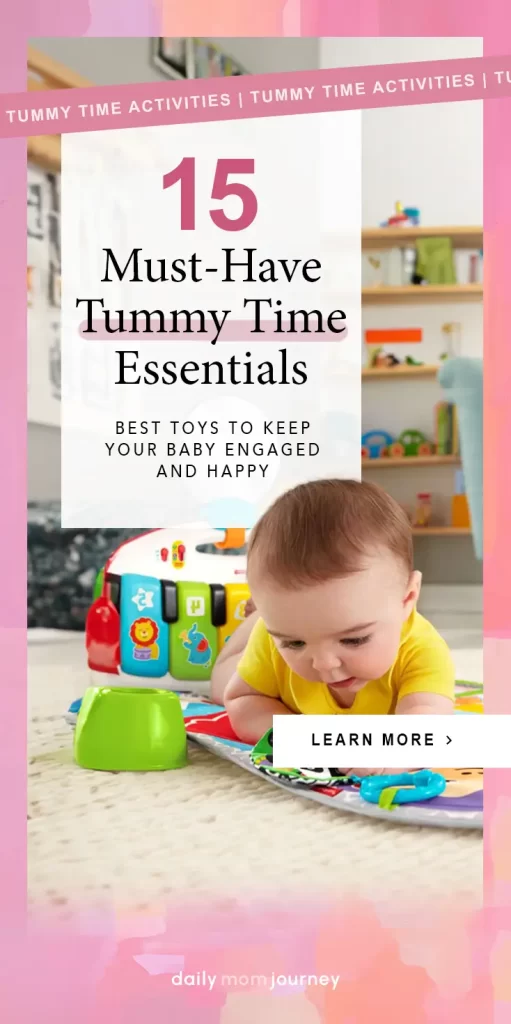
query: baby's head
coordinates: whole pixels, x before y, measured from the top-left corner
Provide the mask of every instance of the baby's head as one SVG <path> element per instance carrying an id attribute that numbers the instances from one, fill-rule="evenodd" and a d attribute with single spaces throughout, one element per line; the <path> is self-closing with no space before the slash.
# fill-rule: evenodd
<path id="1" fill-rule="evenodd" d="M 419 596 L 420 574 L 413 570 L 412 530 L 404 511 L 385 491 L 370 483 L 333 479 L 302 484 L 281 496 L 260 519 L 251 534 L 248 558 L 248 580 L 255 605 L 283 658 L 298 675 L 311 681 L 328 683 L 335 692 L 356 691 L 370 680 L 377 679 L 390 669 L 399 648 L 401 631 Z"/>

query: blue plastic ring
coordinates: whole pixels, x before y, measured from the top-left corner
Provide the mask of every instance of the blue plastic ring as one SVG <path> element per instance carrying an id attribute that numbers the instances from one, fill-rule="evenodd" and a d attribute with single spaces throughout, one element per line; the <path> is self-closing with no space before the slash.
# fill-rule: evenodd
<path id="1" fill-rule="evenodd" d="M 402 804 L 412 802 L 420 802 L 432 799 L 440 795 L 446 789 L 446 779 L 438 773 L 428 770 L 423 770 L 415 773 L 405 773 L 398 775 L 391 775 L 373 776 L 361 779 L 357 778 L 352 780 L 360 784 L 360 794 L 362 798 L 369 802 L 377 804 L 384 789 L 397 787 L 399 791 L 394 795 L 393 804 Z M 399 787 L 413 787 L 402 789 Z"/>

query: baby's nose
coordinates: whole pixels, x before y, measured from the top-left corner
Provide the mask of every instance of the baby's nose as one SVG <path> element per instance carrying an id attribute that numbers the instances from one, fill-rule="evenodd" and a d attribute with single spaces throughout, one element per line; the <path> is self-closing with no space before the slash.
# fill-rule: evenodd
<path id="1" fill-rule="evenodd" d="M 316 671 L 320 673 L 327 673 L 337 669 L 341 666 L 341 657 L 333 652 L 318 652 L 313 658 L 313 666 Z"/>

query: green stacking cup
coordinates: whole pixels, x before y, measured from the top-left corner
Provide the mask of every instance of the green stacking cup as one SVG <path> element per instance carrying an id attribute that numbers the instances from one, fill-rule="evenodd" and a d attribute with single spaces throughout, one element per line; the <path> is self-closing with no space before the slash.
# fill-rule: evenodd
<path id="1" fill-rule="evenodd" d="M 181 705 L 178 696 L 169 690 L 102 686 L 90 688 L 85 693 L 77 720 L 74 738 L 74 751 L 76 763 L 86 769 L 109 771 L 163 771 L 184 767 L 187 762 L 187 750 L 186 733 Z"/>

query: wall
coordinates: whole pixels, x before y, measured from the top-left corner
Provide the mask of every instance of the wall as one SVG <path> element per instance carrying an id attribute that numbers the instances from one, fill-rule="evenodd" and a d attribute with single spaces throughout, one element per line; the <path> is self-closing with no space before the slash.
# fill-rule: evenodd
<path id="1" fill-rule="evenodd" d="M 422 223 L 433 225 L 482 225 L 483 211 L 482 164 L 483 160 L 482 101 L 434 104 L 363 111 L 362 116 L 362 221 L 364 226 L 376 226 L 392 213 L 397 200 L 420 207 Z M 322 67 L 348 66 L 467 57 L 482 55 L 482 41 L 471 39 L 390 39 L 326 39 L 320 41 L 320 62 Z M 384 307 L 391 313 L 384 312 L 386 326 L 423 326 L 424 336 L 420 357 L 426 362 L 436 362 L 442 346 L 440 327 L 447 320 L 458 320 L 463 324 L 463 355 L 482 356 L 482 304 L 462 304 Z M 364 327 L 382 326 L 382 307 L 374 306 L 364 310 Z"/>
<path id="2" fill-rule="evenodd" d="M 150 40 L 133 38 L 120 39 L 84 38 L 76 39 L 56 38 L 30 40 L 34 47 L 99 85 L 127 84 L 137 82 L 162 80 L 166 77 L 150 63 Z M 319 67 L 319 40 L 300 38 L 286 40 L 272 39 L 215 38 L 213 41 L 248 71 L 254 73 L 311 69 Z M 29 500 L 48 500 L 60 498 L 60 430 L 31 423 L 28 427 L 28 488 Z"/>
<path id="3" fill-rule="evenodd" d="M 477 224 L 482 222 L 482 101 L 371 109 L 363 112 L 363 224 L 374 227 L 390 212 L 396 199 L 420 206 L 425 224 Z M 396 38 L 350 39 L 330 38 L 320 40 L 320 67 L 338 67 L 458 58 L 483 55 L 482 40 L 466 38 Z"/>
<path id="4" fill-rule="evenodd" d="M 393 212 L 395 201 L 420 207 L 422 223 L 433 225 L 482 225 L 482 102 L 470 102 L 387 108 L 362 112 L 362 225 L 375 227 Z M 423 327 L 423 342 L 407 349 L 400 345 L 395 351 L 398 357 L 410 354 L 427 363 L 437 363 L 443 347 L 441 327 L 448 320 L 462 323 L 463 355 L 482 357 L 483 348 L 482 303 L 435 304 L 365 306 L 363 313 L 363 327 Z M 331 39 L 320 40 L 320 67 L 339 67 L 482 56 L 482 40 L 465 38 L 441 39 Z M 431 436 L 433 425 L 433 405 L 444 395 L 436 381 L 371 381 L 363 384 L 363 430 L 384 429 L 397 433 L 406 427 L 420 429 Z M 417 563 L 428 581 L 481 582 L 481 565 L 474 559 L 471 538 L 422 538 L 416 545 Z M 371 479 L 381 484 L 403 503 L 412 504 L 417 490 L 431 491 L 439 511 L 448 515 L 453 473 L 451 466 L 428 469 L 372 470 Z"/>
<path id="5" fill-rule="evenodd" d="M 136 82 L 165 80 L 166 76 L 150 64 L 150 40 L 135 38 L 117 39 L 91 38 L 69 39 L 31 39 L 31 45 L 88 78 L 97 85 L 127 84 Z M 319 66 L 319 40 L 310 38 L 276 39 L 213 38 L 212 41 L 251 73 L 268 73 L 277 71 L 308 70 Z"/>

